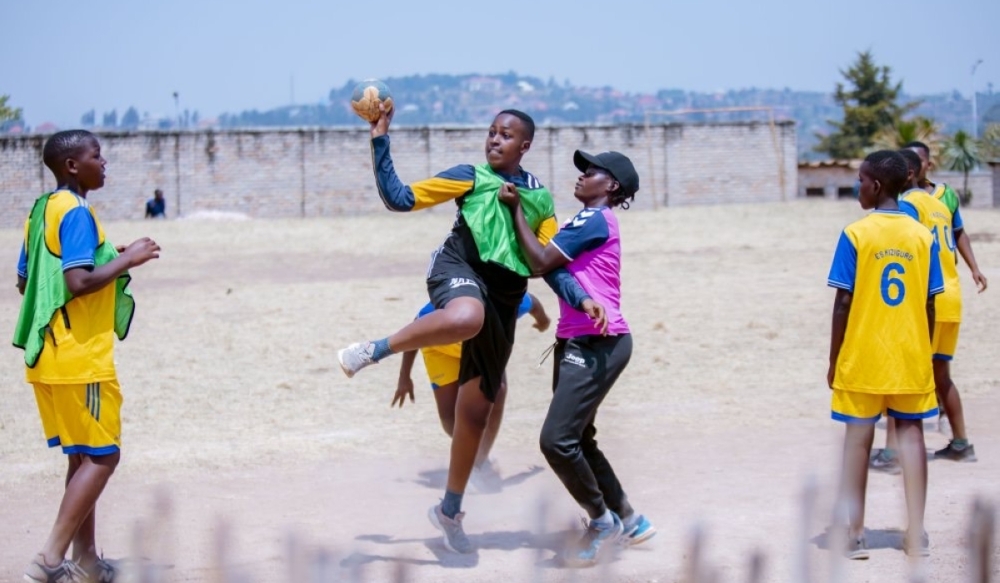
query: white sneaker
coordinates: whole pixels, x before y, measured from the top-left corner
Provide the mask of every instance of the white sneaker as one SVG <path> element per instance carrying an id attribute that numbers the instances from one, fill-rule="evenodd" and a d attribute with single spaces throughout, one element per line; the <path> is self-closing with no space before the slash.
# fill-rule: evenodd
<path id="1" fill-rule="evenodd" d="M 339 363 L 343 371 L 348 378 L 352 378 L 357 372 L 366 367 L 377 362 L 373 360 L 374 344 L 371 342 L 362 342 L 360 343 L 353 343 L 346 348 L 338 351 L 337 355 Z"/>
<path id="2" fill-rule="evenodd" d="M 453 552 L 464 554 L 472 553 L 475 550 L 463 530 L 462 523 L 465 513 L 460 511 L 454 518 L 449 518 L 441 511 L 441 503 L 430 508 L 428 512 L 428 517 L 433 526 L 443 533 L 444 537 L 444 543 L 446 547 Z"/>

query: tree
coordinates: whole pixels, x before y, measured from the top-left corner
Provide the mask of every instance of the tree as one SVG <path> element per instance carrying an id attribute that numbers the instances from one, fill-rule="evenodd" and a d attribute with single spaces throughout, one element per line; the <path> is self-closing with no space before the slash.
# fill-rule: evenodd
<path id="1" fill-rule="evenodd" d="M 959 130 L 949 139 L 944 142 L 942 157 L 946 168 L 953 171 L 962 172 L 964 180 L 963 187 L 960 197 L 965 205 L 971 198 L 971 193 L 968 188 L 968 175 L 979 163 L 979 153 L 977 145 L 970 135 L 963 130 Z"/>
<path id="2" fill-rule="evenodd" d="M 80 119 L 80 123 L 82 127 L 93 127 L 95 124 L 96 114 L 94 109 L 91 109 L 83 114 Z"/>
<path id="3" fill-rule="evenodd" d="M 934 163 L 939 165 L 942 142 L 940 134 L 940 127 L 931 119 L 921 116 L 916 116 L 911 119 L 899 121 L 896 125 L 881 129 L 873 138 L 873 144 L 866 150 L 897 149 L 902 148 L 908 143 L 915 141 L 923 142 L 929 146 L 934 157 Z"/>
<path id="4" fill-rule="evenodd" d="M 858 53 L 858 58 L 848 70 L 840 72 L 849 84 L 849 88 L 843 83 L 837 83 L 834 99 L 843 108 L 843 120 L 838 122 L 830 119 L 829 124 L 835 127 L 836 131 L 828 135 L 817 134 L 821 141 L 814 149 L 839 159 L 858 158 L 873 144 L 874 137 L 882 130 L 898 125 L 904 115 L 916 107 L 918 103 L 897 104 L 902 89 L 902 82 L 893 84 L 890 78 L 891 69 L 887 66 L 880 67 L 876 65 L 870 51 Z"/>
<path id="5" fill-rule="evenodd" d="M 13 108 L 8 105 L 9 95 L 0 95 L 0 123 L 12 120 L 21 120 L 22 111 L 21 108 Z"/>

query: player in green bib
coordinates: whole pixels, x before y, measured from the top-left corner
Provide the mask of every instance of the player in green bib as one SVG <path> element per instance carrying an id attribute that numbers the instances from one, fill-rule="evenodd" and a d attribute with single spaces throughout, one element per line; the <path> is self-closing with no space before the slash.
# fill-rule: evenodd
<path id="1" fill-rule="evenodd" d="M 529 150 L 536 129 L 530 116 L 514 109 L 501 111 L 490 125 L 485 145 L 486 164 L 455 166 L 428 179 L 406 185 L 396 173 L 390 153 L 389 126 L 394 108 L 371 124 L 371 149 L 378 193 L 388 210 L 407 213 L 454 200 L 458 208 L 454 226 L 442 246 L 433 254 L 427 277 L 428 294 L 435 310 L 384 339 L 356 343 L 338 352 L 339 363 L 348 377 L 394 353 L 462 342 L 451 456 L 446 492 L 442 502 L 429 510 L 431 523 L 444 533 L 446 547 L 462 554 L 474 551 L 462 528 L 461 502 L 485 427 L 513 346 L 518 307 L 526 291 L 530 271 L 518 243 L 509 209 L 497 199 L 501 188 L 510 183 L 519 191 L 527 223 L 544 246 L 558 232 L 552 197 L 535 176 L 521 168 L 521 159 Z M 565 301 L 597 318 L 601 308 L 587 296 L 573 278 L 563 269 L 559 286 L 551 283 Z"/>

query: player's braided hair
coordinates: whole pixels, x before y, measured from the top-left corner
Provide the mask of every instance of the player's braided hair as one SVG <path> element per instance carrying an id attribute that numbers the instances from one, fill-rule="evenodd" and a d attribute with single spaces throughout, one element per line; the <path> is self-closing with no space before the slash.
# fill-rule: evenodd
<path id="1" fill-rule="evenodd" d="M 909 142 L 903 146 L 904 149 L 919 148 L 923 150 L 929 158 L 931 152 L 929 146 L 923 142 L 914 140 Z"/>
<path id="2" fill-rule="evenodd" d="M 909 172 L 912 172 L 915 176 L 919 174 L 922 164 L 922 162 L 918 154 L 911 149 L 905 148 L 897 151 L 903 157 L 907 164 Z"/>
<path id="3" fill-rule="evenodd" d="M 896 151 L 888 150 L 880 150 L 868 155 L 863 162 L 868 164 L 871 176 L 880 182 L 886 195 L 896 198 L 906 185 L 908 173 L 907 163 L 904 157 Z"/>
<path id="4" fill-rule="evenodd" d="M 78 153 L 81 148 L 90 141 L 97 139 L 90 131 L 76 129 L 57 132 L 46 141 L 43 148 L 43 162 L 52 172 L 57 172 L 65 160 Z"/>
<path id="5" fill-rule="evenodd" d="M 630 209 L 630 202 L 634 200 L 634 193 L 630 194 L 626 194 L 619 183 L 618 187 L 608 195 L 608 203 L 611 208 L 620 207 L 624 210 Z"/>
<path id="6" fill-rule="evenodd" d="M 525 127 L 525 131 L 527 135 L 527 140 L 531 141 L 533 139 L 535 131 L 535 124 L 531 116 L 519 110 L 513 109 L 506 109 L 499 112 L 497 115 L 509 114 L 517 118 L 523 122 Z"/>

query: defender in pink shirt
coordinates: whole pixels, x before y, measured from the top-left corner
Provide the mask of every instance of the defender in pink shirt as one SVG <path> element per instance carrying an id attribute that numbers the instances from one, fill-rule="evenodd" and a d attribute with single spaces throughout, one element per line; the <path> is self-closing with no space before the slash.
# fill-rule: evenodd
<path id="1" fill-rule="evenodd" d="M 592 299 L 604 307 L 604 317 L 596 321 L 562 301 L 556 335 L 553 396 L 540 436 L 540 446 L 548 462 L 574 499 L 589 513 L 590 521 L 586 532 L 578 544 L 562 553 L 563 561 L 572 566 L 589 566 L 596 563 L 603 547 L 618 540 L 630 546 L 646 541 L 656 533 L 651 522 L 632 508 L 610 464 L 598 447 L 594 423 L 598 408 L 629 361 L 632 350 L 632 338 L 620 307 L 620 271 L 621 249 L 618 222 L 613 210 L 616 206 L 626 210 L 639 187 L 639 179 L 631 160 L 617 152 L 605 152 L 595 156 L 578 150 L 574 155 L 574 164 L 582 173 L 575 186 L 575 196 L 584 206 L 545 247 L 537 241 L 521 210 L 516 188 L 509 184 L 501 190 L 500 199 L 511 207 L 519 243 L 532 272 L 538 276 L 564 265 Z"/>

